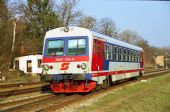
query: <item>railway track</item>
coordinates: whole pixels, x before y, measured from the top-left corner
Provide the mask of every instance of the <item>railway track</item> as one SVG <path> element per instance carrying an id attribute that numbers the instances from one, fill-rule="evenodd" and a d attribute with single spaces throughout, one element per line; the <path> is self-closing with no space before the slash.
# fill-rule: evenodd
<path id="1" fill-rule="evenodd" d="M 7 88 L 11 87 L 9 88 L 14 87 L 27 86 L 37 84 L 41 84 L 43 82 L 38 81 L 40 82 L 31 82 L 21 83 L 7 84 L 0 84 L 0 88 L 2 88 L 0 89 Z"/>
<path id="2" fill-rule="evenodd" d="M 106 92 L 116 88 L 121 87 L 130 83 L 133 83 L 137 81 L 146 79 L 158 76 L 163 74 L 166 73 L 170 72 L 170 70 L 161 70 L 158 72 L 153 72 L 153 71 L 148 73 L 143 77 L 138 78 L 137 80 L 121 82 L 111 87 L 106 90 L 101 90 L 90 94 L 84 95 L 77 94 L 69 95 L 63 95 L 46 94 L 44 97 L 43 95 L 38 97 L 26 99 L 21 100 L 13 102 L 1 104 L 1 106 L 0 106 L 2 110 L 0 111 L 9 111 L 7 112 L 14 111 L 38 111 L 36 112 L 40 111 L 44 112 L 48 111 L 52 111 L 60 109 L 65 106 L 67 106 L 77 101 L 84 100 L 99 94 L 103 94 L 101 93 Z"/>
<path id="3" fill-rule="evenodd" d="M 40 82 L 28 82 L 30 83 L 25 83 L 9 84 L 5 84 L 7 85 L 3 84 L 3 86 L 1 83 L 0 88 L 1 88 L 0 93 L 0 98 L 7 97 L 14 95 L 25 94 L 38 91 L 43 91 L 48 90 L 50 89 L 49 84 L 50 83 Z M 144 72 L 147 74 L 148 73 L 160 71 L 164 71 L 166 69 L 158 69 L 156 70 L 152 69 L 148 69 Z"/>
<path id="4" fill-rule="evenodd" d="M 69 103 L 74 101 L 82 97 L 82 96 L 78 94 L 70 95 L 66 95 L 62 94 L 58 95 L 52 94 L 46 94 L 48 95 L 44 95 L 37 97 L 27 99 L 13 102 L 3 104 L 0 106 L 1 110 L 1 111 L 10 112 L 19 112 L 28 111 L 26 112 L 32 111 L 30 112 L 35 111 L 41 111 L 45 109 L 43 108 L 47 109 L 50 109 L 49 106 L 51 107 L 51 104 L 55 104 L 57 108 L 59 108 L 63 106 L 63 104 L 69 104 Z M 50 106 L 49 104 L 50 101 Z"/>
<path id="5" fill-rule="evenodd" d="M 150 73 L 161 71 L 167 70 L 164 68 L 160 68 L 158 69 L 148 69 L 144 71 L 145 74 Z"/>
<path id="6" fill-rule="evenodd" d="M 37 82 L 36 84 L 36 82 L 32 84 L 30 83 L 27 84 L 26 82 L 25 85 L 20 84 L 16 84 L 12 85 L 14 84 L 7 85 L 6 89 L 4 86 L 6 85 L 3 85 L 0 91 L 0 98 L 12 96 L 14 95 L 25 94 L 38 91 L 42 91 L 49 90 L 50 88 L 48 83 Z"/>

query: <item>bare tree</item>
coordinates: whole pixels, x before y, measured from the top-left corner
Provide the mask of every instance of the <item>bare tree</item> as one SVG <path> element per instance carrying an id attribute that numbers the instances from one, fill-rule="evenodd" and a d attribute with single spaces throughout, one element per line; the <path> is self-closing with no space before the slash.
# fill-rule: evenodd
<path id="1" fill-rule="evenodd" d="M 78 26 L 81 27 L 87 28 L 92 30 L 96 29 L 96 19 L 93 17 L 89 16 L 85 16 L 81 18 L 78 23 Z"/>
<path id="2" fill-rule="evenodd" d="M 137 44 L 138 42 L 139 41 L 143 38 L 135 31 L 130 30 L 126 30 L 118 34 L 119 39 L 132 44 Z"/>
<path id="3" fill-rule="evenodd" d="M 63 0 L 63 1 L 62 3 L 57 5 L 57 10 L 60 16 L 62 22 L 62 26 L 66 26 L 72 24 L 76 24 L 77 19 L 81 16 L 82 13 L 80 11 L 76 10 L 76 8 L 78 1 L 76 0 Z"/>
<path id="4" fill-rule="evenodd" d="M 100 20 L 99 25 L 99 32 L 105 34 L 109 36 L 115 36 L 115 35 L 117 32 L 116 26 L 112 19 L 110 18 L 104 18 Z"/>

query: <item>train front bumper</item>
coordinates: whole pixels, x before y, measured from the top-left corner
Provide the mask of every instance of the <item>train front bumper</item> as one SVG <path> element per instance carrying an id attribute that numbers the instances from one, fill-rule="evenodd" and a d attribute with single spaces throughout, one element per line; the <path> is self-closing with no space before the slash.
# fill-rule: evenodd
<path id="1" fill-rule="evenodd" d="M 63 81 L 55 82 L 51 82 L 50 85 L 51 88 L 54 93 L 76 93 L 89 92 L 93 90 L 96 86 L 96 82 L 91 80 L 85 81 L 87 80 L 75 80 L 77 81 L 73 80 L 75 81 L 71 80 L 66 80 L 68 81 L 61 80 Z"/>

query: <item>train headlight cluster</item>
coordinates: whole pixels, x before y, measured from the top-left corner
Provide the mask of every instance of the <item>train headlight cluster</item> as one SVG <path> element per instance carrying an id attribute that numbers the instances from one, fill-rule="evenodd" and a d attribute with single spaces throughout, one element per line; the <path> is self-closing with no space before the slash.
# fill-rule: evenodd
<path id="1" fill-rule="evenodd" d="M 87 65 L 84 63 L 80 64 L 79 65 L 78 63 L 77 68 L 86 69 Z"/>
<path id="2" fill-rule="evenodd" d="M 84 63 L 82 63 L 81 66 L 82 69 L 86 69 L 87 65 Z"/>
<path id="3" fill-rule="evenodd" d="M 50 66 L 49 68 L 49 65 L 45 64 L 44 66 L 43 64 L 43 68 L 45 71 L 49 70 Z"/>

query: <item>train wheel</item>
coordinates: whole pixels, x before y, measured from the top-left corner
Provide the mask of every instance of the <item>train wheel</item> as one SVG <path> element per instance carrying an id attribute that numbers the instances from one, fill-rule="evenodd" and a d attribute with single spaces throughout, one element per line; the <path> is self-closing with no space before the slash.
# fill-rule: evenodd
<path id="1" fill-rule="evenodd" d="M 107 88 L 111 86 L 112 86 L 112 80 L 111 76 L 106 76 L 106 78 L 103 82 L 103 88 Z"/>
<path id="2" fill-rule="evenodd" d="M 140 78 L 141 76 L 142 78 L 143 74 L 140 70 L 139 75 Z"/>
<path id="3" fill-rule="evenodd" d="M 131 77 L 130 79 L 131 81 L 136 80 L 140 77 L 138 76 L 134 77 Z"/>

